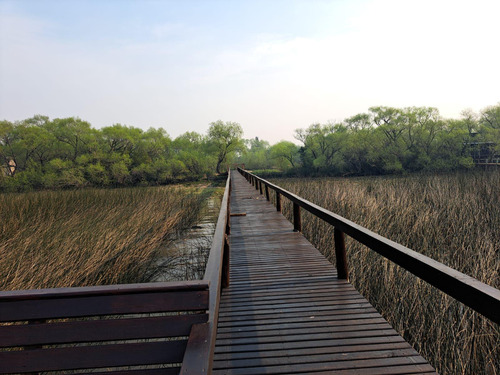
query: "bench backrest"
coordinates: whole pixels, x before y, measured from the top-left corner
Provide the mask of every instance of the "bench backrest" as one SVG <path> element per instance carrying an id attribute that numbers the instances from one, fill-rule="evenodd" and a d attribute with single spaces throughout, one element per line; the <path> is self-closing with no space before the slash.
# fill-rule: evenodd
<path id="1" fill-rule="evenodd" d="M 23 373 L 64 370 L 91 370 L 114 371 L 123 374 L 137 372 L 155 374 L 176 374 L 180 371 L 192 326 L 208 321 L 208 283 L 200 281 L 186 281 L 188 282 L 137 284 L 74 288 L 66 288 L 24 291 L 0 292 L 0 374 L 11 373 Z"/>

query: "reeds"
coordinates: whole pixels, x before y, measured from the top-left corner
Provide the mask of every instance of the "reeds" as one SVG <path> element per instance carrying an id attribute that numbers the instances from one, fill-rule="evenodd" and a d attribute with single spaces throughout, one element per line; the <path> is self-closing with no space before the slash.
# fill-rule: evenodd
<path id="1" fill-rule="evenodd" d="M 446 175 L 344 179 L 339 178 L 302 180 L 292 179 L 274 180 L 278 185 L 384 236 L 428 256 L 496 288 L 500 288 L 500 170 L 466 172 Z M 500 330 L 498 326 L 370 250 L 347 237 L 347 248 L 351 282 L 406 339 L 442 374 L 500 374 Z M 304 211 L 303 216 L 303 233 L 334 263 L 333 228 Z M 284 206 L 284 213 L 290 216 L 290 204 Z"/>
<path id="2" fill-rule="evenodd" d="M 0 290 L 7 290 L 115 284 L 149 281 L 158 255 L 169 241 L 177 237 L 178 232 L 195 223 L 206 198 L 200 193 L 200 189 L 177 186 L 117 189 L 93 189 L 66 191 L 47 191 L 18 194 L 0 194 Z"/>

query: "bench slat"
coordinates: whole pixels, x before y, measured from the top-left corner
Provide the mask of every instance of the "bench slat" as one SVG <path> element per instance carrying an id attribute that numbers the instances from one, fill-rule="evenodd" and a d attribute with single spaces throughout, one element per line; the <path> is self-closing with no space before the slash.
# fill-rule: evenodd
<path id="1" fill-rule="evenodd" d="M 151 293 L 81 297 L 58 299 L 47 299 L 4 302 L 0 303 L 0 322 L 47 319 L 74 317 L 99 316 L 113 314 L 144 313 L 163 312 L 205 310 L 208 308 L 208 290 L 192 291 Z"/>
<path id="2" fill-rule="evenodd" d="M 92 375 L 110 375 L 108 374 L 117 375 L 177 375 L 181 372 L 179 367 L 168 367 L 170 368 L 148 369 L 133 370 L 123 371 L 118 371 L 96 372 L 91 372 Z"/>
<path id="3" fill-rule="evenodd" d="M 191 314 L 185 315 L 139 318 L 77 321 L 4 326 L 0 328 L 0 347 L 8 347 L 53 344 L 76 343 L 151 338 L 182 336 L 188 336 L 193 324 L 202 323 L 208 320 L 208 314 Z"/>
<path id="4" fill-rule="evenodd" d="M 176 340 L 178 341 L 157 342 L 125 344 L 69 347 L 0 352 L 0 374 L 13 373 L 85 369 L 122 366 L 149 365 L 171 363 L 181 363 L 188 340 Z"/>

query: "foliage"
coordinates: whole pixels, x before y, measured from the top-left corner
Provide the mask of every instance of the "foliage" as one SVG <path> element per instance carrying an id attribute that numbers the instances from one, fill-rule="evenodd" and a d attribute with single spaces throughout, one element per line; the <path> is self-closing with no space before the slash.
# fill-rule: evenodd
<path id="1" fill-rule="evenodd" d="M 19 122 L 0 121 L 0 191 L 26 191 L 31 189 L 54 188 L 71 188 L 89 186 L 97 187 L 164 184 L 186 180 L 194 180 L 213 176 L 216 171 L 220 171 L 223 164 L 230 162 L 242 144 L 242 130 L 239 124 L 219 121 L 211 124 L 209 132 L 206 136 L 193 132 L 188 132 L 172 140 L 165 130 L 151 128 L 146 131 L 136 128 L 117 124 L 99 129 L 93 129 L 89 123 L 78 118 L 50 119 L 45 116 L 38 115 Z"/>
<path id="2" fill-rule="evenodd" d="M 243 145 L 241 139 L 243 132 L 241 125 L 234 122 L 224 122 L 220 120 L 212 122 L 208 131 L 208 138 L 217 156 L 216 171 L 220 175 L 222 165 L 236 152 L 241 150 Z"/>
<path id="3" fill-rule="evenodd" d="M 470 167 L 482 157 L 484 162 L 497 159 L 500 149 L 500 104 L 486 108 L 478 115 L 469 110 L 463 112 L 461 119 L 443 119 L 437 109 L 428 107 L 395 108 L 382 106 L 369 108 L 369 112 L 356 115 L 336 124 L 314 124 L 305 129 L 296 129 L 295 138 L 304 144 L 300 150 L 300 172 L 306 175 L 358 175 L 391 173 L 396 174 L 419 171 L 434 171 L 453 170 Z"/>
<path id="4" fill-rule="evenodd" d="M 94 130 L 89 123 L 77 118 L 51 119 L 40 115 L 18 122 L 0 121 L 0 191 L 21 191 L 44 188 L 65 188 L 89 186 L 109 186 L 154 185 L 211 177 L 224 171 L 233 163 L 244 164 L 247 169 L 278 169 L 288 174 L 311 176 L 402 174 L 420 171 L 445 171 L 469 168 L 479 163 L 500 162 L 500 104 L 484 108 L 480 113 L 464 110 L 460 119 L 443 119 L 436 108 L 424 107 L 395 108 L 383 106 L 371 107 L 367 113 L 357 114 L 338 123 L 316 124 L 295 131 L 295 137 L 302 145 L 283 140 L 273 145 L 257 137 L 246 140 L 242 139 L 243 131 L 240 123 L 217 121 L 210 123 L 207 135 L 187 132 L 173 139 L 162 128 L 145 130 L 118 124 Z"/>

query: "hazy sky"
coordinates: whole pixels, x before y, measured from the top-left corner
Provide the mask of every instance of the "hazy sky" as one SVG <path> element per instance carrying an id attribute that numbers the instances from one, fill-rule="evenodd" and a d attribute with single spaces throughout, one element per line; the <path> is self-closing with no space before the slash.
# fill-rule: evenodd
<path id="1" fill-rule="evenodd" d="M 371 106 L 436 106 L 444 117 L 459 117 L 461 111 L 469 107 L 476 111 L 500 101 L 500 0 L 442 1 L 438 0 L 348 1 L 193 1 L 90 1 L 0 0 L 0 119 L 16 121 L 41 113 L 51 118 L 77 116 L 98 127 L 119 123 L 143 128 L 163 126 L 173 138 L 188 130 L 205 133 L 209 123 L 218 120 L 240 122 L 245 132 L 245 139 L 257 136 L 273 143 L 283 139 L 293 140 L 294 130 L 318 122 L 336 121 L 366 111 Z"/>

